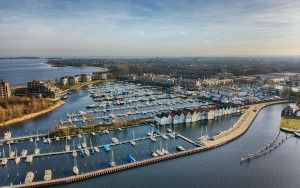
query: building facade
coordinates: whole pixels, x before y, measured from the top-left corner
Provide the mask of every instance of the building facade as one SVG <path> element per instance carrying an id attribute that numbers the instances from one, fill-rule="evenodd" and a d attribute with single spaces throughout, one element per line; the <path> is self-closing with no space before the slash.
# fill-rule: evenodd
<path id="1" fill-rule="evenodd" d="M 5 80 L 1 79 L 0 82 L 0 98 L 9 98 L 11 95 L 11 90 L 9 84 L 9 82 Z"/>

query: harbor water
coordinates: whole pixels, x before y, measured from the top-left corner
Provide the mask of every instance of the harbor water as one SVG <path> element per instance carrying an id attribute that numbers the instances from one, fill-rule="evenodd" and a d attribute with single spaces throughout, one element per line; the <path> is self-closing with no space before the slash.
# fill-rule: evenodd
<path id="1" fill-rule="evenodd" d="M 60 186 L 63 187 L 93 187 L 101 185 L 101 187 L 157 187 L 253 187 L 270 187 L 275 188 L 290 187 L 295 188 L 300 187 L 300 183 L 299 179 L 300 173 L 299 163 L 300 147 L 299 139 L 295 138 L 291 138 L 275 150 L 264 156 L 251 160 L 250 162 L 240 163 L 240 157 L 249 154 L 266 145 L 274 139 L 278 133 L 280 122 L 280 113 L 285 105 L 276 105 L 265 108 L 261 111 L 250 128 L 243 136 L 232 142 L 221 147 L 205 152 L 185 157 L 146 166 L 101 177 L 97 177 L 92 179 L 74 184 Z M 280 133 L 281 137 L 285 137 L 285 133 Z"/>

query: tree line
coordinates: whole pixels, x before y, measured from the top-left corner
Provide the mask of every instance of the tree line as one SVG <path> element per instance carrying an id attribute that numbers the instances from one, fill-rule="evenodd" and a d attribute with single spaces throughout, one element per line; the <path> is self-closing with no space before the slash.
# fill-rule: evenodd
<path id="1" fill-rule="evenodd" d="M 53 105 L 53 101 L 49 99 L 44 98 L 40 98 L 20 97 L 13 96 L 8 99 L 0 99 L 0 123 L 16 118 L 19 118 L 25 115 L 41 111 L 48 108 Z"/>

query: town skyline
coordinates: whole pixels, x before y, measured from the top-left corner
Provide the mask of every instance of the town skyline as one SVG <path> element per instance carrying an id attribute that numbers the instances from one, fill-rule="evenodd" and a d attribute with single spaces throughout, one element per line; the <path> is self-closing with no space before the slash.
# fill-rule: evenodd
<path id="1" fill-rule="evenodd" d="M 300 41 L 300 13 L 298 1 L 216 1 L 210 2 L 202 1 L 90 1 L 39 1 L 0 1 L 0 36 L 1 40 L 0 51 L 0 56 L 120 56 L 166 56 L 171 57 L 180 56 L 299 56 L 300 44 L 296 41 Z"/>

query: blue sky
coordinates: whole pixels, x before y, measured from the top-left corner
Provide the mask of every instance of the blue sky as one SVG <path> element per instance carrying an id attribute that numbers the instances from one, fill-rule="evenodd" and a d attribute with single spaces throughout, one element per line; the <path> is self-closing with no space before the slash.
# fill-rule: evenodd
<path id="1" fill-rule="evenodd" d="M 72 1 L 62 0 L 58 1 L 36 0 L 18 1 L 10 0 L 0 0 L 0 56 L 19 55 L 54 55 L 77 56 L 225 56 L 264 55 L 300 55 L 300 1 L 286 0 L 213 0 L 201 1 L 177 0 L 121 1 L 111 0 L 103 1 L 99 0 L 95 1 L 84 0 Z"/>

